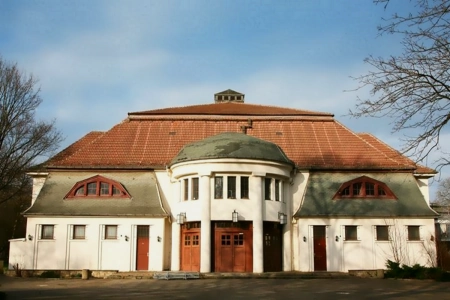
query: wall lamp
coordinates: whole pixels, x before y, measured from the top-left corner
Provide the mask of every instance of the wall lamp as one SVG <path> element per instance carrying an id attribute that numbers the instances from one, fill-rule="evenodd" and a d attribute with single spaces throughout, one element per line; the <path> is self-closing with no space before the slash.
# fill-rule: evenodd
<path id="1" fill-rule="evenodd" d="M 128 241 L 129 239 L 129 238 L 126 234 L 124 238 L 125 238 L 125 241 Z"/>
<path id="2" fill-rule="evenodd" d="M 283 213 L 279 212 L 278 214 L 278 218 L 281 225 L 282 223 L 282 225 L 287 223 L 287 215 Z"/>
<path id="3" fill-rule="evenodd" d="M 338 242 L 339 240 L 339 236 L 336 235 L 335 237 L 335 241 Z"/>
<path id="4" fill-rule="evenodd" d="M 186 219 L 186 213 L 184 212 L 180 213 L 179 213 L 176 218 L 177 225 L 178 224 L 184 224 Z"/>
<path id="5" fill-rule="evenodd" d="M 28 236 L 28 240 L 30 240 L 30 242 L 33 238 L 33 236 L 29 234 Z"/>
<path id="6" fill-rule="evenodd" d="M 306 242 L 307 240 L 306 236 L 303 236 L 303 241 Z"/>
<path id="7" fill-rule="evenodd" d="M 238 211 L 237 213 L 235 209 L 232 213 L 232 222 L 238 222 L 238 215 L 239 217 Z"/>
<path id="8" fill-rule="evenodd" d="M 160 242 L 161 242 L 162 238 L 159 236 L 157 236 L 157 241 Z"/>

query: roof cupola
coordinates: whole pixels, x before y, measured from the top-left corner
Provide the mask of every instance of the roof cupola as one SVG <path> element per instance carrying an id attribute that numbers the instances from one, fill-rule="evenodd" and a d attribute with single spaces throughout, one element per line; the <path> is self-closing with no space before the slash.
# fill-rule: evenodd
<path id="1" fill-rule="evenodd" d="M 214 95 L 215 103 L 222 103 L 233 102 L 244 103 L 244 101 L 245 95 L 243 94 L 230 89 L 217 93 Z"/>

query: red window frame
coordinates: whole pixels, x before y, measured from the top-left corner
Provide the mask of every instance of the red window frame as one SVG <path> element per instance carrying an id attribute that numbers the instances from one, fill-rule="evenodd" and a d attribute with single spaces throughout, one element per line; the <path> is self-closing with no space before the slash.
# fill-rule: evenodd
<path id="1" fill-rule="evenodd" d="M 132 198 L 122 185 L 122 184 L 118 182 L 105 177 L 100 175 L 97 175 L 81 181 L 77 182 L 66 195 L 63 199 L 80 198 Z M 105 193 L 105 185 L 104 185 L 102 190 L 102 183 L 105 184 L 108 184 L 108 193 Z M 88 186 L 92 187 L 95 184 L 96 189 L 94 194 L 92 189 L 88 189 Z M 119 193 L 116 192 L 119 191 Z"/>
<path id="2" fill-rule="evenodd" d="M 376 198 L 391 199 L 398 199 L 395 195 L 388 187 L 385 183 L 376 180 L 366 176 L 362 176 L 342 184 L 335 195 L 334 195 L 333 199 L 347 199 L 351 198 L 366 199 Z M 366 187 L 370 186 L 369 191 L 368 189 L 366 193 Z"/>

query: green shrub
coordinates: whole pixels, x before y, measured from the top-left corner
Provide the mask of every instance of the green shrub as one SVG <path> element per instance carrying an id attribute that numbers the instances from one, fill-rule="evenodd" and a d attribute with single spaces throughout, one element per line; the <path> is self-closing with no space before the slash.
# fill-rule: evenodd
<path id="1" fill-rule="evenodd" d="M 445 271 L 440 268 L 432 267 L 425 267 L 417 264 L 410 266 L 404 264 L 400 266 L 400 264 L 389 260 L 386 263 L 387 270 L 385 273 L 385 278 L 392 278 L 425 279 L 433 279 L 439 281 L 450 281 L 450 273 Z"/>
<path id="2" fill-rule="evenodd" d="M 42 273 L 41 273 L 40 277 L 43 278 L 60 278 L 60 273 L 56 271 L 48 270 L 50 271 L 45 271 Z"/>

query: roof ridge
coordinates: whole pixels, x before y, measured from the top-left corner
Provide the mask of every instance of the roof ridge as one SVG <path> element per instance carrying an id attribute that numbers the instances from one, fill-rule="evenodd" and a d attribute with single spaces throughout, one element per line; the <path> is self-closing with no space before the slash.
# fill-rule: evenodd
<path id="1" fill-rule="evenodd" d="M 202 108 L 215 107 L 229 107 L 233 106 L 236 107 L 237 105 L 249 107 L 259 108 L 274 109 L 279 110 L 279 112 L 270 111 L 270 114 L 266 112 L 251 112 L 253 113 L 243 112 L 247 115 L 271 115 L 271 116 L 278 115 L 290 115 L 289 112 L 292 112 L 292 114 L 300 114 L 322 116 L 329 116 L 334 117 L 334 114 L 326 112 L 322 112 L 309 110 L 296 108 L 288 108 L 280 106 L 247 103 L 233 102 L 220 102 L 216 103 L 209 103 L 194 105 L 175 106 L 142 111 L 128 112 L 128 116 L 138 115 L 153 114 L 162 114 L 175 115 L 179 114 L 192 115 L 203 115 L 207 114 L 212 115 L 229 115 L 229 112 L 217 111 L 201 111 Z M 191 111 L 188 109 L 197 109 L 197 111 Z M 240 113 L 233 112 L 234 116 L 235 115 Z"/>

